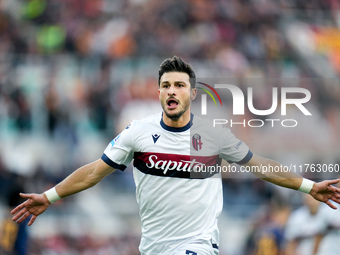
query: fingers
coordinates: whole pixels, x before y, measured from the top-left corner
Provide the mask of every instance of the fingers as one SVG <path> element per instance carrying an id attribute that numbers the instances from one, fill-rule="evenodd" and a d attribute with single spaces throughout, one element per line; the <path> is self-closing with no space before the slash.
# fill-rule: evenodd
<path id="1" fill-rule="evenodd" d="M 330 199 L 333 201 L 339 204 L 340 204 L 340 199 L 336 198 L 334 196 Z"/>
<path id="2" fill-rule="evenodd" d="M 22 217 L 27 211 L 27 210 L 28 209 L 24 208 L 11 219 L 14 221 L 16 221 Z"/>
<path id="3" fill-rule="evenodd" d="M 340 188 L 334 186 L 330 186 L 333 191 L 339 193 L 340 193 Z"/>
<path id="4" fill-rule="evenodd" d="M 33 215 L 30 220 L 28 224 L 28 226 L 31 226 L 34 222 L 37 217 L 38 216 Z"/>
<path id="5" fill-rule="evenodd" d="M 26 208 L 25 208 L 12 218 L 12 220 L 18 222 L 16 223 L 20 223 L 24 221 L 25 219 L 31 215 L 29 211 L 28 212 Z"/>
<path id="6" fill-rule="evenodd" d="M 337 184 L 340 180 L 340 179 L 335 179 L 333 180 L 332 180 L 327 181 L 331 184 Z"/>
<path id="7" fill-rule="evenodd" d="M 22 211 L 21 211 L 16 215 L 12 218 L 12 220 L 18 222 L 16 223 L 20 223 L 27 219 L 31 214 L 25 207 Z M 31 226 L 34 222 L 37 217 L 36 215 L 32 215 L 32 216 L 28 224 L 28 226 Z"/>
<path id="8" fill-rule="evenodd" d="M 328 180 L 324 181 L 324 184 L 326 184 L 326 186 L 329 191 L 334 192 L 334 194 L 338 194 L 336 193 L 340 194 L 340 188 L 333 185 L 339 183 L 340 179 L 336 179 L 334 180 Z"/>
<path id="9" fill-rule="evenodd" d="M 335 184 L 339 183 L 340 179 L 335 179 L 333 180 L 328 180 L 326 181 L 328 185 Z"/>
<path id="10" fill-rule="evenodd" d="M 325 202 L 329 207 L 336 210 L 338 208 L 334 205 L 333 205 L 329 200 Z"/>
<path id="11" fill-rule="evenodd" d="M 16 213 L 22 209 L 26 206 L 26 202 L 28 201 L 26 201 L 22 203 L 15 208 L 11 211 L 11 214 L 15 214 Z M 32 194 L 28 194 L 20 193 L 19 195 L 23 198 L 25 198 L 30 199 L 32 196 Z"/>
<path id="12" fill-rule="evenodd" d="M 15 214 L 16 213 L 22 209 L 26 206 L 26 202 L 28 201 L 26 201 L 22 203 L 15 208 L 11 211 L 11 214 Z M 27 198 L 28 199 L 32 198 L 32 195 L 34 194 L 29 194 L 22 193 L 18 194 L 23 198 Z"/>
<path id="13" fill-rule="evenodd" d="M 19 195 L 23 198 L 27 198 L 27 199 L 31 198 L 33 194 L 29 194 L 21 193 Z"/>
<path id="14" fill-rule="evenodd" d="M 21 198 L 26 198 L 27 200 L 19 205 L 11 211 L 11 214 L 14 214 L 12 220 L 18 222 L 16 223 L 20 223 L 27 219 L 30 215 L 31 217 L 32 208 L 35 208 L 41 206 L 36 194 L 30 194 L 20 193 Z M 36 215 L 33 215 L 28 224 L 30 227 L 34 222 L 37 217 Z"/>
<path id="15" fill-rule="evenodd" d="M 31 215 L 30 212 L 26 211 L 28 212 L 24 213 L 22 217 L 18 220 L 17 219 L 17 223 L 21 223 L 22 222 Z"/>
<path id="16" fill-rule="evenodd" d="M 25 207 L 26 203 L 27 202 L 24 202 L 22 203 L 15 208 L 11 211 L 11 214 L 15 214 L 19 211 Z"/>

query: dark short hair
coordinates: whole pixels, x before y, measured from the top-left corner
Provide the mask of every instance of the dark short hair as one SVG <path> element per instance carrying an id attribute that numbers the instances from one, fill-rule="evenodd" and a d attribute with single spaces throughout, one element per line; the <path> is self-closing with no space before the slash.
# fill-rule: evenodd
<path id="1" fill-rule="evenodd" d="M 188 74 L 190 79 L 191 88 L 195 88 L 196 81 L 196 77 L 195 72 L 191 65 L 182 60 L 180 57 L 174 56 L 172 58 L 168 58 L 163 61 L 160 66 L 159 70 L 159 74 L 158 85 L 160 85 L 160 80 L 163 74 L 169 72 L 183 72 Z"/>

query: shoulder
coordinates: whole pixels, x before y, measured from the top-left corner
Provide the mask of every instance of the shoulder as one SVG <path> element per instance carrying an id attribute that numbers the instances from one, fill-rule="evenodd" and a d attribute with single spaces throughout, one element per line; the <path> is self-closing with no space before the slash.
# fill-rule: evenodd
<path id="1" fill-rule="evenodd" d="M 155 122 L 159 123 L 162 117 L 162 112 L 160 112 L 152 115 L 150 115 L 146 117 L 136 121 L 136 122 L 143 123 L 148 123 L 157 121 Z"/>
<path id="2" fill-rule="evenodd" d="M 208 118 L 204 118 L 198 115 L 193 115 L 193 118 L 192 119 L 193 125 L 200 125 L 213 126 L 213 120 Z"/>
<path id="3" fill-rule="evenodd" d="M 196 128 L 205 129 L 210 131 L 212 135 L 213 134 L 230 134 L 232 133 L 230 129 L 231 128 L 228 128 L 226 124 L 222 124 L 224 123 L 218 121 L 218 119 L 214 119 L 204 118 L 200 116 L 196 115 L 194 115 L 193 120 L 193 127 Z"/>
<path id="4" fill-rule="evenodd" d="M 154 129 L 155 125 L 155 123 L 159 123 L 161 118 L 161 114 L 155 114 L 138 120 L 134 120 L 124 129 L 110 142 L 111 146 L 125 144 L 132 144 L 132 143 L 135 138 L 140 136 L 145 133 L 146 130 Z"/>
<path id="5" fill-rule="evenodd" d="M 133 120 L 126 128 L 126 129 L 135 130 L 144 129 L 155 124 L 159 124 L 161 119 L 161 113 L 157 113 L 138 120 Z"/>

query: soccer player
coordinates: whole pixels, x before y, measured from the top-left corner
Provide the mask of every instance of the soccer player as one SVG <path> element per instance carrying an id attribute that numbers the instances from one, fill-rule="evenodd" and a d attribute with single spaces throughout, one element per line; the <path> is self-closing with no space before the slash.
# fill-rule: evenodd
<path id="1" fill-rule="evenodd" d="M 310 196 L 305 196 L 305 205 L 299 208 L 291 214 L 287 223 L 285 231 L 286 247 L 285 255 L 295 254 L 300 255 L 308 254 L 319 255 L 335 255 L 340 254 L 340 248 L 338 244 L 340 237 L 340 210 L 332 210 L 326 205 L 315 200 Z"/>
<path id="2" fill-rule="evenodd" d="M 319 217 L 320 202 L 314 199 L 310 196 L 305 195 L 304 200 L 304 206 L 299 208 L 291 214 L 287 222 L 285 230 L 285 237 L 286 243 L 285 254 L 288 255 L 294 254 L 295 255 L 301 255 L 308 254 L 312 255 L 317 254 L 316 237 L 320 233 L 323 226 L 323 222 L 320 216 Z"/>
<path id="3" fill-rule="evenodd" d="M 340 210 L 332 210 L 324 204 L 321 204 L 320 209 L 318 212 L 318 216 L 322 224 L 322 228 L 319 234 L 316 238 L 316 247 L 313 249 L 317 251 L 317 255 L 335 255 L 340 254 L 340 247 L 338 243 L 340 239 Z"/>
<path id="4" fill-rule="evenodd" d="M 275 161 L 257 156 L 250 151 L 247 145 L 239 140 L 227 128 L 222 132 L 208 132 L 200 127 L 206 122 L 190 112 L 191 102 L 195 97 L 197 92 L 195 88 L 195 73 L 191 66 L 177 56 L 164 60 L 159 69 L 159 98 L 163 112 L 132 123 L 108 145 L 101 158 L 76 170 L 53 188 L 41 194 L 20 194 L 26 201 L 15 208 L 12 212 L 14 221 L 21 222 L 32 214 L 28 225 L 32 225 L 38 216 L 46 210 L 53 202 L 92 187 L 116 169 L 123 170 L 133 160 L 137 200 L 140 210 L 142 230 L 142 236 L 139 248 L 142 255 L 157 255 L 186 254 L 193 255 L 218 254 L 219 245 L 217 219 L 222 209 L 222 184 L 220 178 L 214 178 L 214 174 L 197 177 L 193 173 L 197 166 L 213 165 L 219 163 L 222 159 L 247 166 L 282 166 Z M 289 172 L 272 173 L 259 171 L 255 173 L 259 178 L 284 187 L 302 191 L 308 193 L 316 199 L 324 202 L 329 206 L 336 209 L 330 200 L 340 203 L 340 189 L 333 186 L 340 180 L 332 180 L 315 183 Z M 195 154 L 197 150 L 201 154 Z"/>

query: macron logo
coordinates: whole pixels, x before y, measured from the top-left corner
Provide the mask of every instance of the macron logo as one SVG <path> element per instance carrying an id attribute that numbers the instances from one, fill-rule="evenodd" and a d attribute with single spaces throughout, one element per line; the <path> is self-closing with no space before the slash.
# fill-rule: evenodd
<path id="1" fill-rule="evenodd" d="M 155 144 L 159 138 L 161 136 L 157 134 L 155 134 L 153 135 L 152 136 L 154 143 Z"/>

